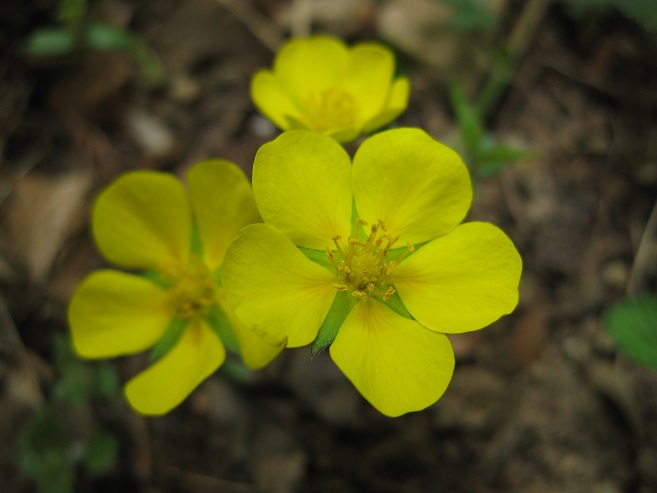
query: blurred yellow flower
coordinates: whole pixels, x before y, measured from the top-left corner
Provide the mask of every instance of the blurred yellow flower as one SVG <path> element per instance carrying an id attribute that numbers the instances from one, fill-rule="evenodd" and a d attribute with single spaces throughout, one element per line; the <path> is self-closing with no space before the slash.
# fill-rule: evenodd
<path id="1" fill-rule="evenodd" d="M 226 301 L 220 281 L 220 269 L 228 244 L 244 226 L 260 220 L 248 180 L 237 166 L 227 161 L 213 160 L 196 164 L 187 175 L 188 192 L 180 180 L 170 174 L 153 171 L 134 171 L 121 176 L 99 195 L 92 213 L 93 233 L 99 249 L 110 262 L 140 274 L 107 269 L 94 272 L 82 281 L 71 299 L 68 311 L 69 322 L 75 350 L 84 358 L 105 358 L 136 353 L 154 347 L 151 357 L 154 363 L 127 383 L 125 391 L 129 403 L 142 414 L 160 415 L 174 408 L 223 363 L 226 356 L 225 347 L 238 351 L 249 367 L 258 368 L 268 363 L 281 350 L 267 344 L 236 320 Z"/>
<path id="2" fill-rule="evenodd" d="M 338 39 L 326 36 L 317 36 L 309 38 L 298 38 L 287 42 L 276 55 L 273 70 L 260 70 L 254 75 L 251 85 L 252 98 L 257 108 L 283 130 L 298 129 L 310 129 L 326 134 L 341 142 L 348 142 L 355 139 L 362 133 L 368 133 L 384 126 L 396 118 L 406 109 L 409 92 L 409 80 L 405 77 L 394 78 L 394 57 L 390 50 L 382 45 L 370 42 L 360 43 L 350 48 Z"/>
<path id="3" fill-rule="evenodd" d="M 454 364 L 453 348 L 445 334 L 478 330 L 515 309 L 522 261 L 510 239 L 499 228 L 484 222 L 461 223 L 470 205 L 472 194 L 468 172 L 458 155 L 417 128 L 384 131 L 363 142 L 352 162 L 343 147 L 327 136 L 304 130 L 286 132 L 257 151 L 253 172 L 253 188 L 257 205 L 264 222 L 246 227 L 227 250 L 222 276 L 227 297 L 239 319 L 260 333 L 271 343 L 296 347 L 310 344 L 315 352 L 329 345 L 331 358 L 369 402 L 388 417 L 427 408 L 443 394 L 452 376 Z"/>

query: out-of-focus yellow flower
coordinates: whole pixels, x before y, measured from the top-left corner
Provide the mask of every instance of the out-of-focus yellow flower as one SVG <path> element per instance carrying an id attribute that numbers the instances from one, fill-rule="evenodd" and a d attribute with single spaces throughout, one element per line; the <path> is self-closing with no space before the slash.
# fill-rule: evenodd
<path id="1" fill-rule="evenodd" d="M 252 98 L 257 108 L 283 130 L 298 129 L 310 129 L 326 134 L 341 142 L 353 141 L 363 132 L 367 133 L 382 127 L 396 118 L 406 109 L 409 92 L 409 80 L 405 77 L 394 78 L 394 58 L 390 50 L 380 44 L 369 42 L 360 43 L 350 48 L 338 39 L 326 36 L 292 39 L 282 47 L 276 56 L 272 70 L 260 70 L 253 77 L 251 87 Z"/>
<path id="2" fill-rule="evenodd" d="M 446 334 L 478 330 L 515 309 L 522 262 L 512 242 L 500 229 L 486 222 L 461 223 L 470 205 L 472 194 L 468 172 L 458 155 L 417 128 L 384 131 L 366 140 L 356 153 L 352 163 L 346 151 L 330 137 L 304 130 L 287 132 L 258 150 L 253 169 L 253 185 L 256 202 L 264 223 L 247 226 L 227 250 L 222 276 L 227 296 L 238 318 L 273 343 L 295 347 L 311 344 L 314 352 L 329 345 L 331 358 L 369 402 L 386 415 L 395 416 L 426 408 L 444 393 L 453 373 L 454 355 Z"/>
<path id="3" fill-rule="evenodd" d="M 187 175 L 188 192 L 180 180 L 171 174 L 153 171 L 134 171 L 121 176 L 99 195 L 92 213 L 93 233 L 99 249 L 109 261 L 123 268 L 141 272 L 137 274 L 107 269 L 94 272 L 83 280 L 71 299 L 68 314 L 75 349 L 84 358 L 106 358 L 135 353 L 154 347 L 151 358 L 154 363 L 127 383 L 125 391 L 129 402 L 140 413 L 154 415 L 163 414 L 175 407 L 224 362 L 227 347 L 240 352 L 248 367 L 259 368 L 268 363 L 281 350 L 265 343 L 256 335 L 237 321 L 225 298 L 220 280 L 220 270 L 227 246 L 243 227 L 260 220 L 248 180 L 237 166 L 227 161 L 213 160 L 196 164 Z"/>

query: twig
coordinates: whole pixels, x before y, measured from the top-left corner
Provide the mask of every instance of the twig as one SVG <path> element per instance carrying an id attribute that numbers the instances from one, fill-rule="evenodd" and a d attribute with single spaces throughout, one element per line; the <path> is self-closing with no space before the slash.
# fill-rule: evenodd
<path id="1" fill-rule="evenodd" d="M 267 18 L 251 6 L 250 2 L 243 0 L 215 0 L 239 20 L 266 48 L 275 53 L 283 42 L 284 37 L 282 32 Z"/>
<path id="2" fill-rule="evenodd" d="M 657 201 L 653 208 L 645 227 L 635 255 L 628 279 L 626 292 L 629 295 L 639 294 L 640 290 L 639 276 L 640 272 L 645 270 L 646 266 L 652 264 L 654 260 L 655 250 L 655 235 L 657 231 Z"/>
<path id="3" fill-rule="evenodd" d="M 514 72 L 518 62 L 524 56 L 528 49 L 540 23 L 553 0 L 530 0 L 522 12 L 520 17 L 510 35 L 505 47 L 508 60 L 507 72 Z M 478 100 L 477 108 L 482 119 L 486 118 L 498 102 L 512 76 L 508 74 L 502 74 L 499 65 L 493 68 Z"/>

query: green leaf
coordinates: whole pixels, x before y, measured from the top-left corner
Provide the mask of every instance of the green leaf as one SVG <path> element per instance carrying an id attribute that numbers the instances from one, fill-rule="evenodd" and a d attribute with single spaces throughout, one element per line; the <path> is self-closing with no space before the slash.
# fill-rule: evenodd
<path id="1" fill-rule="evenodd" d="M 87 31 L 85 41 L 85 47 L 93 51 L 129 51 L 133 45 L 133 36 L 124 30 L 103 24 L 92 24 Z"/>
<path id="2" fill-rule="evenodd" d="M 339 330 L 347 316 L 359 301 L 359 299 L 353 296 L 348 291 L 338 291 L 335 297 L 332 305 L 318 332 L 317 336 L 310 346 L 311 355 L 314 356 L 331 344 L 335 339 Z"/>
<path id="3" fill-rule="evenodd" d="M 115 437 L 106 431 L 100 430 L 96 430 L 88 442 L 84 457 L 84 463 L 91 474 L 101 474 L 112 468 L 116 460 L 118 448 L 118 443 Z"/>
<path id="4" fill-rule="evenodd" d="M 468 102 L 460 87 L 455 84 L 450 84 L 450 97 L 452 105 L 458 124 L 462 140 L 468 154 L 475 156 L 481 147 L 483 136 L 483 127 L 479 116 L 473 105 Z"/>
<path id="5" fill-rule="evenodd" d="M 73 491 L 74 469 L 74 463 L 71 452 L 72 448 L 72 443 L 69 430 L 62 418 L 56 414 L 50 406 L 44 406 L 27 425 L 24 429 L 20 438 L 20 451 L 21 465 L 26 472 L 36 478 L 41 493 L 69 493 Z"/>
<path id="6" fill-rule="evenodd" d="M 657 370 L 657 300 L 652 297 L 643 296 L 641 297 L 627 299 L 614 306 L 605 313 L 604 318 L 606 329 L 622 351 L 631 359 L 638 363 L 645 365 Z"/>
<path id="7" fill-rule="evenodd" d="M 94 376 L 94 385 L 97 395 L 107 398 L 115 396 L 120 386 L 120 382 L 116 372 L 113 367 L 107 364 L 101 364 L 95 369 Z"/>
<path id="8" fill-rule="evenodd" d="M 36 57 L 52 57 L 66 55 L 72 53 L 75 47 L 75 38 L 72 32 L 63 27 L 56 27 L 54 28 L 45 28 L 35 31 L 28 39 L 26 45 L 26 50 L 29 55 Z"/>

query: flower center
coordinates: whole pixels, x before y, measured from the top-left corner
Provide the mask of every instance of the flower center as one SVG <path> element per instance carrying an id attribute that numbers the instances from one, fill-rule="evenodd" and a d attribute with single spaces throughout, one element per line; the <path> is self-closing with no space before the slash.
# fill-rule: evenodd
<path id="1" fill-rule="evenodd" d="M 407 249 L 394 259 L 389 259 L 388 254 L 399 237 L 394 237 L 387 232 L 381 219 L 369 226 L 370 232 L 365 241 L 358 240 L 360 228 L 369 225 L 364 221 L 357 218 L 354 234 L 341 244 L 341 237 L 336 235 L 333 239 L 335 246 L 334 252 L 327 246 L 326 253 L 340 281 L 332 286 L 341 291 L 349 291 L 355 297 L 366 300 L 368 296 L 382 296 L 385 302 L 396 292 L 389 277 L 399 264 L 406 256 L 414 251 L 413 245 L 406 243 Z"/>
<path id="2" fill-rule="evenodd" d="M 187 266 L 175 265 L 163 271 L 161 276 L 172 286 L 168 292 L 167 305 L 171 311 L 173 316 L 189 319 L 202 314 L 204 310 L 212 304 L 214 300 L 216 286 L 206 265 L 193 256 Z"/>
<path id="3" fill-rule="evenodd" d="M 306 98 L 300 101 L 303 111 L 300 120 L 310 128 L 316 130 L 322 131 L 353 126 L 357 119 L 358 108 L 356 102 L 350 93 L 336 87 L 332 87 L 322 91 L 310 93 Z"/>

